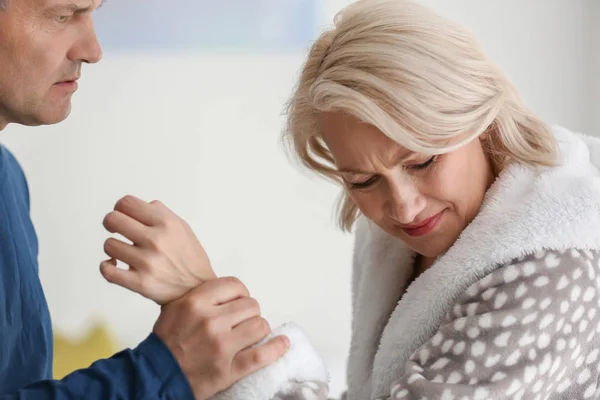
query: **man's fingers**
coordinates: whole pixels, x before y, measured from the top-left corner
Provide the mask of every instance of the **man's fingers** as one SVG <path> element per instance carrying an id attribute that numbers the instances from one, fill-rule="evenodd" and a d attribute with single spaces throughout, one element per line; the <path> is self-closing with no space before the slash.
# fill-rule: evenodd
<path id="1" fill-rule="evenodd" d="M 111 260 L 103 261 L 100 265 L 100 271 L 103 277 L 109 282 L 125 288 L 137 293 L 139 293 L 141 285 L 140 284 L 139 276 L 134 270 L 126 270 L 117 268 L 116 264 L 116 260 L 112 259 Z"/>
<path id="2" fill-rule="evenodd" d="M 150 204 L 132 195 L 127 195 L 119 200 L 113 209 L 122 213 L 148 226 L 155 226 L 161 223 L 163 213 L 160 208 Z"/>
<path id="3" fill-rule="evenodd" d="M 270 332 L 270 327 L 267 321 L 263 317 L 257 316 L 252 318 L 245 320 L 235 327 L 234 328 L 231 333 L 232 341 L 239 344 L 237 351 L 240 351 L 260 343 Z"/>
<path id="4" fill-rule="evenodd" d="M 247 376 L 263 368 L 272 364 L 283 356 L 287 351 L 289 347 L 289 338 L 282 336 L 278 336 L 259 346 L 243 350 L 236 355 L 233 361 L 233 369 L 235 374 L 241 377 Z"/>
<path id="5" fill-rule="evenodd" d="M 223 318 L 226 325 L 233 328 L 247 320 L 260 316 L 260 307 L 257 301 L 253 298 L 245 296 L 221 305 L 217 307 L 218 312 Z"/>
<path id="6" fill-rule="evenodd" d="M 245 285 L 238 279 L 234 277 L 223 277 L 209 280 L 196 288 L 194 296 L 187 296 L 188 298 L 193 299 L 199 296 L 212 305 L 221 305 L 243 297 L 249 297 L 249 292 Z"/>
<path id="7" fill-rule="evenodd" d="M 148 240 L 150 228 L 146 225 L 120 211 L 113 211 L 106 215 L 103 221 L 103 225 L 110 233 L 117 233 L 137 244 L 142 245 Z"/>

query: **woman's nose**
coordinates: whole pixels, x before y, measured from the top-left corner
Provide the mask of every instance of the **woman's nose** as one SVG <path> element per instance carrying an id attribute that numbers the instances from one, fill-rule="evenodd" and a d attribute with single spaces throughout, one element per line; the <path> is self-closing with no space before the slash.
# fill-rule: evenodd
<path id="1" fill-rule="evenodd" d="M 389 203 L 389 213 L 391 218 L 402 224 L 409 224 L 413 223 L 420 213 L 424 210 L 426 203 L 425 198 L 414 184 L 403 182 L 404 183 L 396 182 L 389 185 L 390 198 Z"/>

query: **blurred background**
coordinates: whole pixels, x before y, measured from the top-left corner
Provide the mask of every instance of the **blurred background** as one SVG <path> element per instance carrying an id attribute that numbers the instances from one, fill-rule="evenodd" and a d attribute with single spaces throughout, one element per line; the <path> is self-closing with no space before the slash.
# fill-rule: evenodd
<path id="1" fill-rule="evenodd" d="M 56 330 L 56 377 L 126 346 L 131 348 L 148 335 L 159 310 L 151 301 L 105 283 L 98 271 L 104 241 L 108 236 L 100 222 L 122 195 L 133 194 L 147 200 L 160 199 L 190 223 L 209 253 L 217 274 L 238 276 L 249 288 L 273 327 L 292 319 L 303 327 L 325 359 L 331 371 L 331 394 L 336 396 L 345 388 L 345 366 L 350 337 L 350 277 L 352 237 L 336 230 L 332 209 L 339 190 L 329 183 L 299 170 L 287 160 L 280 139 L 284 119 L 282 112 L 311 41 L 332 21 L 333 15 L 350 1 L 342 0 L 179 0 L 173 3 L 155 0 L 109 0 L 96 14 L 96 26 L 106 54 L 100 64 L 84 67 L 80 90 L 75 94 L 71 118 L 57 126 L 31 128 L 10 126 L 0 138 L 19 158 L 30 181 L 33 217 L 40 239 L 40 271 Z M 600 0 L 424 0 L 428 4 L 473 29 L 493 59 L 506 70 L 532 108 L 550 122 L 600 136 Z"/>

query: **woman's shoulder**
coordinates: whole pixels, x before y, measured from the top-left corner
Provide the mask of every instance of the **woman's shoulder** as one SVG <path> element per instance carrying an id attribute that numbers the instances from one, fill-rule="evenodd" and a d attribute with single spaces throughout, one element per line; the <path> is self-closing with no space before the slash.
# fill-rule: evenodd
<path id="1" fill-rule="evenodd" d="M 600 165 L 594 165 L 596 158 L 600 161 L 600 140 L 556 128 L 558 142 L 560 149 L 560 159 L 558 165 L 541 171 L 521 165 L 509 165 L 500 175 L 486 194 L 486 198 L 477 216 L 462 233 L 450 252 L 471 259 L 475 257 L 501 266 L 523 254 L 531 254 L 547 249 L 583 248 L 600 250 Z"/>
<path id="2" fill-rule="evenodd" d="M 597 176 L 600 165 L 600 137 L 585 133 L 570 130 L 560 125 L 552 125 L 551 129 L 558 145 L 558 164 L 555 168 L 566 168 L 573 174 L 590 177 Z M 573 167 L 580 167 L 574 171 Z"/>

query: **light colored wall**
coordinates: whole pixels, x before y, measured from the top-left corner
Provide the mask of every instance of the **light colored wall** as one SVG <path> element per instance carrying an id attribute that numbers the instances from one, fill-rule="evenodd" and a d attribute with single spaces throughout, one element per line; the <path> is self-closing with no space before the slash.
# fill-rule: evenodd
<path id="1" fill-rule="evenodd" d="M 596 0 L 587 0 L 589 9 L 587 22 L 588 24 L 588 53 L 589 61 L 587 65 L 586 79 L 588 80 L 588 85 L 586 85 L 586 94 L 588 97 L 588 104 L 587 108 L 588 114 L 588 130 L 591 134 L 600 135 L 600 1 Z"/>
<path id="2" fill-rule="evenodd" d="M 85 68 L 80 91 L 75 96 L 73 114 L 66 122 L 55 126 L 34 128 L 10 127 L 0 137 L 18 155 L 30 180 L 33 203 L 33 217 L 41 239 L 40 269 L 56 329 L 77 336 L 96 318 L 107 320 L 123 344 L 131 347 L 148 334 L 159 309 L 138 296 L 104 283 L 96 268 L 103 258 L 102 244 L 107 236 L 100 223 L 119 197 L 129 192 L 147 200 L 160 199 L 189 221 L 208 250 L 218 274 L 240 276 L 260 303 L 272 326 L 292 319 L 303 326 L 326 359 L 332 371 L 332 395 L 336 395 L 345 385 L 344 370 L 350 335 L 350 287 L 351 237 L 335 230 L 331 210 L 338 191 L 325 181 L 299 173 L 286 159 L 279 142 L 282 105 L 289 94 L 304 54 L 193 56 L 121 56 L 106 54 L 101 65 Z M 489 53 L 514 80 L 533 109 L 550 120 L 580 130 L 586 124 L 583 66 L 587 62 L 581 21 L 587 11 L 584 1 L 540 0 L 519 1 L 427 0 L 430 5 L 468 25 L 478 34 Z M 321 15 L 326 21 L 348 1 L 326 0 Z"/>

